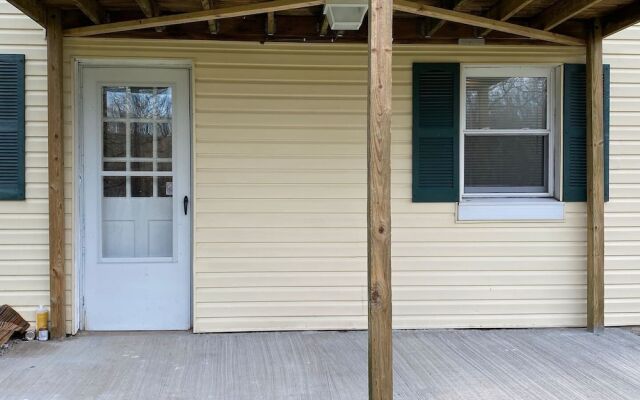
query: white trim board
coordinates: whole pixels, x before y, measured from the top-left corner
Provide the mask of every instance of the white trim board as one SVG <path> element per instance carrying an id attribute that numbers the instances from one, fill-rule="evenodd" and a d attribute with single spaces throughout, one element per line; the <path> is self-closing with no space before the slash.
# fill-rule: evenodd
<path id="1" fill-rule="evenodd" d="M 525 199 L 508 198 L 498 199 L 479 199 L 468 199 L 460 201 L 457 206 L 457 221 L 563 221 L 565 212 L 565 204 L 553 198 Z"/>

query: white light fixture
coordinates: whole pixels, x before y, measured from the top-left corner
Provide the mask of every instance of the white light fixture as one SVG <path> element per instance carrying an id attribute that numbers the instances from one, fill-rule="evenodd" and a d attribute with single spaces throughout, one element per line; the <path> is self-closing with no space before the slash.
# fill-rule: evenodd
<path id="1" fill-rule="evenodd" d="M 344 30 L 359 30 L 365 15 L 368 9 L 368 0 L 327 0 L 324 7 L 324 13 L 327 17 L 331 29 L 335 31 Z"/>

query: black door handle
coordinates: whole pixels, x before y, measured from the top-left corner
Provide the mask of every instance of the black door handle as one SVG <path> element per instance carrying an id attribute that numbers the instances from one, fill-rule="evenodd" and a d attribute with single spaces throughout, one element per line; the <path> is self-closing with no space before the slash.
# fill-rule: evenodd
<path id="1" fill-rule="evenodd" d="M 184 196 L 183 203 L 184 210 L 184 214 L 187 215 L 188 211 L 189 200 L 188 196 Z"/>

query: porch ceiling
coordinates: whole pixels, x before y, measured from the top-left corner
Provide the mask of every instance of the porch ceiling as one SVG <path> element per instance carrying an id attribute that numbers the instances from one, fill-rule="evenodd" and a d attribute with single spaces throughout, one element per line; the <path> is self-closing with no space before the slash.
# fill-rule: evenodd
<path id="1" fill-rule="evenodd" d="M 63 9 L 63 25 L 66 36 L 102 36 L 136 38 L 268 41 L 321 42 L 326 41 L 367 42 L 367 22 L 357 31 L 331 31 L 323 15 L 323 0 L 313 1 L 280 0 L 276 1 L 236 0 L 45 0 L 40 2 L 33 0 L 8 0 L 38 21 L 49 8 Z M 584 37 L 585 23 L 594 18 L 602 18 L 605 34 L 611 34 L 640 20 L 640 3 L 633 0 L 418 0 L 397 2 L 394 18 L 394 43 L 457 43 L 458 39 L 484 37 L 488 43 L 509 44 L 548 42 L 562 44 L 577 44 L 567 40 L 556 40 L 550 33 L 577 38 L 579 43 Z M 114 31 L 75 29 L 131 21 L 127 28 Z M 199 18 L 185 18 L 180 23 L 169 22 L 173 16 L 190 16 Z M 147 27 L 153 17 L 162 17 L 157 26 Z M 411 3 L 411 7 L 399 7 L 398 3 Z M 521 27 L 527 27 L 532 33 L 522 32 Z M 144 29 L 130 25 L 139 23 Z M 203 15 L 203 10 L 210 10 L 208 15 Z M 534 31 L 544 32 L 537 36 Z"/>

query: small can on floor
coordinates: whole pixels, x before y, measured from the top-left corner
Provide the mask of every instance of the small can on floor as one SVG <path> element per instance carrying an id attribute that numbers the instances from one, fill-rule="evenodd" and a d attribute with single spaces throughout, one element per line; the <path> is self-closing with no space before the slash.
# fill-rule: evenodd
<path id="1" fill-rule="evenodd" d="M 49 340 L 49 333 L 47 329 L 42 329 L 38 331 L 38 340 L 41 341 L 45 341 Z"/>
<path id="2" fill-rule="evenodd" d="M 25 334 L 25 340 L 30 341 L 32 341 L 36 339 L 36 333 L 35 329 L 29 329 Z"/>

